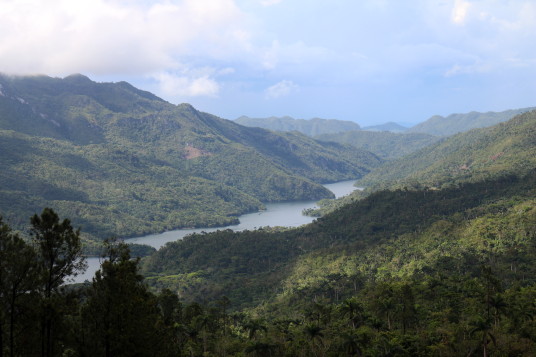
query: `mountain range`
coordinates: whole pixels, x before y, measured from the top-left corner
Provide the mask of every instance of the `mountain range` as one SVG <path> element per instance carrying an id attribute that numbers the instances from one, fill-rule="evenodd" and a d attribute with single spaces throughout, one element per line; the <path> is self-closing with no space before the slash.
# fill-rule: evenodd
<path id="1" fill-rule="evenodd" d="M 246 116 L 242 116 L 234 120 L 234 121 L 239 124 L 250 127 L 258 127 L 270 130 L 287 132 L 288 131 L 297 131 L 312 137 L 323 134 L 343 132 L 353 130 L 359 130 L 360 126 L 356 123 L 351 121 L 346 121 L 334 119 L 326 119 L 316 118 L 305 120 L 307 119 L 295 119 L 288 116 L 280 117 L 258 118 L 251 118 Z"/>
<path id="2" fill-rule="evenodd" d="M 47 206 L 53 207 L 63 216 L 73 217 L 73 224 L 82 226 L 83 232 L 102 238 L 110 235 L 131 236 L 183 227 L 224 225 L 236 222 L 237 215 L 263 208 L 262 202 L 331 197 L 331 193 L 320 183 L 359 178 L 382 161 L 372 153 L 339 144 L 319 142 L 299 133 L 277 133 L 258 128 L 248 128 L 197 110 L 188 104 L 173 105 L 148 92 L 137 89 L 125 82 L 113 83 L 97 83 L 82 75 L 73 75 L 62 79 L 43 76 L 19 77 L 0 75 L 0 184 L 0 212 L 14 227 L 24 227 L 29 216 Z"/>
<path id="3" fill-rule="evenodd" d="M 399 187 L 405 185 L 426 185 L 432 187 L 438 187 L 511 174 L 524 174 L 536 167 L 536 111 L 531 111 L 517 116 L 506 122 L 487 128 L 475 129 L 449 137 L 397 160 L 386 163 L 359 182 L 364 186 Z"/>
<path id="4" fill-rule="evenodd" d="M 388 122 L 383 124 L 364 127 L 363 126 L 362 130 L 367 131 L 386 131 L 396 133 L 401 133 L 407 130 L 408 128 L 397 123 L 393 122 Z"/>
<path id="5" fill-rule="evenodd" d="M 432 117 L 425 121 L 407 129 L 407 133 L 424 133 L 439 136 L 447 136 L 477 128 L 489 127 L 508 120 L 519 114 L 534 110 L 536 107 L 528 107 L 530 108 L 515 109 L 498 112 L 485 112 L 485 113 L 473 111 L 469 113 L 457 114 L 452 114 L 446 117 L 438 115 Z"/>
<path id="6" fill-rule="evenodd" d="M 366 197 L 352 200 L 308 225 L 285 231 L 258 230 L 241 232 L 223 231 L 207 234 L 197 234 L 167 245 L 143 261 L 143 271 L 149 284 L 159 290 L 169 288 L 184 301 L 195 306 L 203 301 L 227 302 L 226 307 L 250 318 L 245 321 L 232 323 L 248 331 L 255 322 L 260 330 L 256 341 L 291 355 L 326 355 L 390 355 L 413 356 L 446 355 L 533 355 L 536 350 L 536 335 L 532 319 L 536 292 L 536 271 L 533 262 L 536 255 L 536 191 L 536 112 L 528 112 L 491 128 L 475 129 L 443 140 L 419 155 L 431 154 L 422 161 L 406 168 L 409 174 L 414 169 L 422 174 L 409 175 L 416 185 L 395 186 L 371 192 Z M 404 164 L 417 160 L 417 155 L 397 161 Z M 434 177 L 436 171 L 447 175 Z"/>

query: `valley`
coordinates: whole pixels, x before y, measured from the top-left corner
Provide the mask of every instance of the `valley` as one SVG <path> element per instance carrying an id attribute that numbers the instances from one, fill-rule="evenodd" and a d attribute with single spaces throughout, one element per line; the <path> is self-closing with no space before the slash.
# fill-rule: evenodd
<path id="1" fill-rule="evenodd" d="M 20 306 L 28 315 L 13 316 L 13 323 L 2 322 L 2 328 L 27 330 L 35 318 L 63 319 L 42 314 L 45 309 L 61 309 L 69 324 L 54 329 L 63 336 L 57 338 L 79 352 L 100 349 L 77 335 L 105 343 L 98 325 L 109 324 L 115 340 L 128 339 L 128 350 L 155 347 L 160 355 L 345 355 L 471 355 L 486 350 L 498 355 L 530 355 L 536 351 L 536 334 L 532 319 L 536 294 L 535 248 L 536 244 L 536 111 L 525 112 L 499 124 L 440 138 L 429 134 L 349 131 L 312 138 L 303 134 L 244 127 L 183 104 L 175 106 L 125 83 L 97 83 L 78 75 L 60 79 L 47 77 L 19 78 L 0 77 L 3 95 L 0 104 L 0 159 L 4 169 L 0 175 L 1 243 L 3 285 L 15 292 L 10 301 L 2 295 L 4 311 L 14 314 Z M 35 352 L 38 344 L 17 342 L 18 351 Z M 57 280 L 49 289 L 40 276 L 47 272 Z M 136 311 L 134 319 L 119 318 Z M 52 257 L 57 270 L 47 268 Z M 364 190 L 354 190 L 354 179 Z M 481 339 L 492 334 L 495 342 Z M 78 274 L 73 285 L 69 277 Z"/>

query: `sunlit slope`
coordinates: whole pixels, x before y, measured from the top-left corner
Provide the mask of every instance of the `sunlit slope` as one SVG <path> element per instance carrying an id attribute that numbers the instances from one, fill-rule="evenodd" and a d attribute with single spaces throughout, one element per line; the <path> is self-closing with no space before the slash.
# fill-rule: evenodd
<path id="1" fill-rule="evenodd" d="M 476 129 L 450 137 L 398 160 L 387 163 L 368 175 L 359 182 L 363 185 L 376 185 L 377 187 L 426 185 L 436 187 L 461 182 L 475 181 L 486 178 L 497 177 L 507 174 L 524 174 L 536 167 L 536 110 L 519 115 L 507 122 L 488 128 Z"/>

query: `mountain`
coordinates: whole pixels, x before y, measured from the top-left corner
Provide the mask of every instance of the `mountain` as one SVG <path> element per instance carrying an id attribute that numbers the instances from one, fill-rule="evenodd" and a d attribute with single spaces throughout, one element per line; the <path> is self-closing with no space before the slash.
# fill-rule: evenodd
<path id="1" fill-rule="evenodd" d="M 396 133 L 400 133 L 406 131 L 408 128 L 397 123 L 393 122 L 389 122 L 383 124 L 371 126 L 363 127 L 362 130 L 369 131 L 386 131 Z"/>
<path id="2" fill-rule="evenodd" d="M 335 133 L 353 130 L 359 130 L 360 126 L 355 122 L 332 119 L 325 119 L 315 118 L 307 120 L 303 119 L 295 119 L 289 116 L 281 117 L 257 118 L 250 118 L 246 116 L 242 116 L 234 120 L 235 122 L 241 125 L 249 127 L 258 127 L 274 131 L 281 131 L 285 132 L 290 131 L 297 131 L 312 137 L 322 134 L 329 133 Z"/>
<path id="3" fill-rule="evenodd" d="M 456 156 L 464 153 L 477 164 L 480 155 L 487 155 L 486 150 L 501 148 L 509 162 L 500 162 L 501 155 L 490 158 L 492 165 L 475 170 L 471 180 L 446 182 L 440 187 L 418 187 L 376 191 L 300 228 L 282 231 L 263 230 L 236 232 L 226 230 L 208 234 L 197 234 L 165 246 L 142 262 L 147 284 L 160 291 L 172 290 L 185 305 L 197 307 L 208 300 L 208 305 L 233 311 L 230 331 L 241 331 L 235 335 L 235 344 L 242 340 L 244 351 L 268 351 L 266 355 L 398 355 L 402 356 L 529 355 L 536 353 L 536 333 L 532 316 L 536 313 L 536 267 L 532 263 L 536 257 L 536 211 L 535 112 L 523 114 L 493 128 L 479 129 L 444 140 L 438 146 L 451 142 Z M 437 157 L 437 167 L 449 167 L 450 156 Z M 212 340 L 222 344 L 233 333 L 214 335 Z M 249 340 L 238 338 L 248 332 Z M 465 141 L 468 145 L 457 145 L 456 141 Z"/>
<path id="4" fill-rule="evenodd" d="M 380 163 L 380 159 L 371 153 L 335 143 L 321 143 L 298 133 L 276 133 L 258 128 L 248 128 L 197 110 L 188 104 L 174 105 L 126 83 L 97 83 L 82 75 L 73 75 L 62 79 L 44 76 L 14 77 L 1 75 L 0 83 L 0 213 L 16 228 L 24 227 L 27 222 L 19 217 L 27 217 L 47 206 L 53 207 L 62 217 L 73 217 L 74 226 L 81 225 L 84 232 L 102 238 L 110 235 L 131 236 L 182 227 L 222 225 L 236 222 L 236 215 L 262 208 L 261 202 L 320 198 L 333 196 L 319 183 L 358 178 Z"/>
<path id="5" fill-rule="evenodd" d="M 316 136 L 315 138 L 322 141 L 334 142 L 351 145 L 357 148 L 370 151 L 382 158 L 388 160 L 401 157 L 427 146 L 441 139 L 433 135 L 419 133 L 405 134 L 382 131 L 371 131 L 361 130 L 359 131 L 350 131 L 332 134 L 324 134 Z"/>
<path id="6" fill-rule="evenodd" d="M 374 185 L 382 187 L 426 185 L 436 187 L 500 176 L 513 173 L 522 175 L 536 167 L 536 111 L 531 111 L 517 116 L 510 120 L 488 128 L 476 129 L 449 137 L 400 159 L 386 163 L 359 181 L 361 185 Z"/>
<path id="7" fill-rule="evenodd" d="M 407 128 L 407 133 L 425 133 L 438 136 L 447 136 L 477 128 L 489 127 L 508 120 L 519 114 L 534 110 L 536 107 L 510 110 L 499 112 L 488 112 L 484 113 L 476 112 L 472 112 L 464 114 L 452 114 L 446 117 L 447 118 L 437 115 L 432 117 L 427 120 L 408 129 Z"/>

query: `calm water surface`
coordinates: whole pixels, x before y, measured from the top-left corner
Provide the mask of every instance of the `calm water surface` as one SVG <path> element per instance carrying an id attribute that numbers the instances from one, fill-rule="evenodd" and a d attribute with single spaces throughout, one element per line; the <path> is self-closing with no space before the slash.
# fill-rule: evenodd
<path id="1" fill-rule="evenodd" d="M 149 245 L 158 249 L 167 243 L 181 239 L 185 236 L 194 233 L 207 232 L 211 232 L 223 229 L 231 229 L 235 231 L 252 230 L 260 227 L 273 226 L 295 227 L 312 222 L 314 218 L 302 215 L 303 209 L 311 208 L 315 207 L 315 201 L 294 201 L 290 202 L 272 203 L 265 204 L 266 210 L 264 211 L 246 214 L 239 216 L 240 223 L 236 225 L 223 227 L 213 228 L 180 229 L 157 234 L 153 234 L 141 237 L 126 239 L 125 243 L 133 243 Z M 347 195 L 357 188 L 353 186 L 354 180 L 323 185 L 334 193 L 337 198 Z M 87 259 L 88 268 L 85 273 L 76 277 L 74 282 L 83 282 L 92 278 L 95 272 L 100 266 L 100 259 L 93 257 Z"/>

